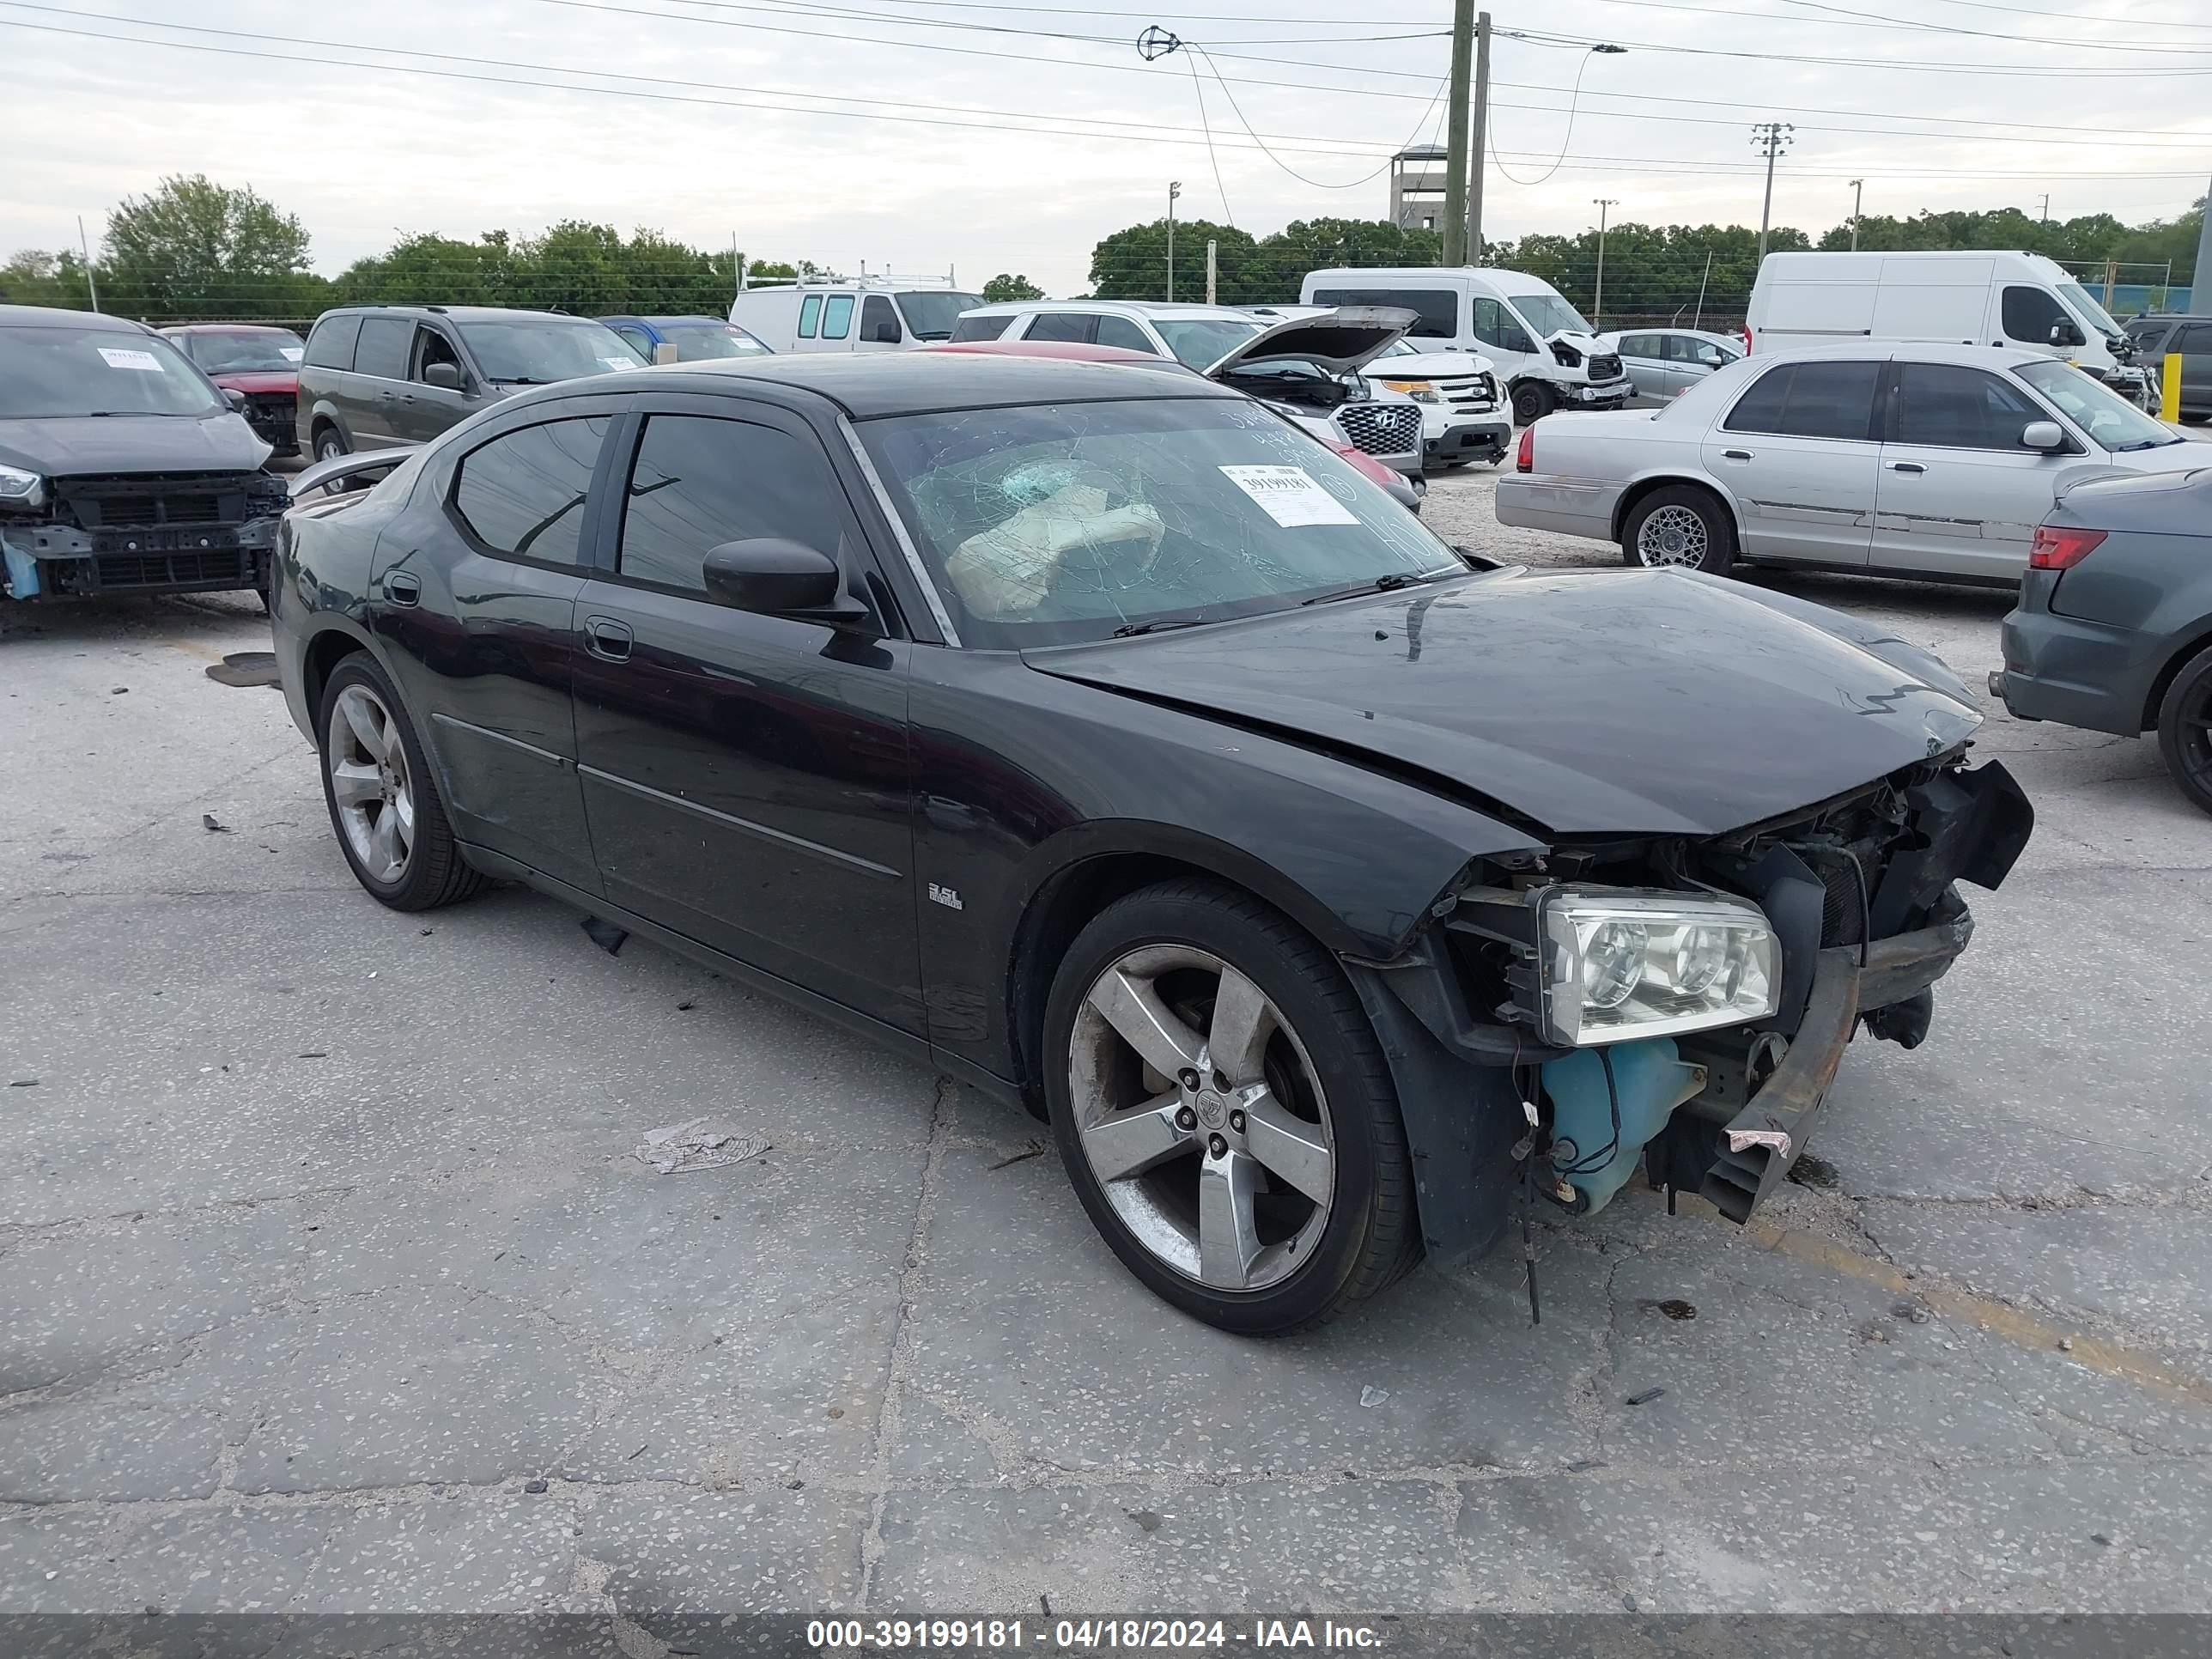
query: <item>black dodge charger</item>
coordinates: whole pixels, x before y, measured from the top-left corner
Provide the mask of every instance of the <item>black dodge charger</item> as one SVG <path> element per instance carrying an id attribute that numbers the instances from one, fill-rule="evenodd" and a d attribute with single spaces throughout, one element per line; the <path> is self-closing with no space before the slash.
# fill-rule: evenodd
<path id="1" fill-rule="evenodd" d="M 1964 686 L 1929 653 L 1813 605 L 1674 571 L 1531 574 L 1454 548 L 1266 407 L 1219 386 L 1114 365 L 921 355 L 735 360 L 625 372 L 518 396 L 410 453 L 371 489 L 295 507 L 279 537 L 273 621 L 291 713 L 318 748 L 336 838 L 364 889 L 395 909 L 426 909 L 511 878 L 776 993 L 1050 1120 L 1079 1198 L 1128 1269 L 1178 1307 L 1242 1333 L 1291 1330 L 1378 1291 L 1419 1260 L 1488 1248 L 1522 1202 L 1587 1214 L 1632 1177 L 1700 1193 L 1739 1222 L 1784 1178 L 1857 1030 L 1911 1046 L 1972 926 L 1956 883 L 1996 886 L 2027 841 L 2032 813 L 2002 767 L 1967 763 L 1978 715 Z M 303 474 L 298 491 L 379 464 L 357 456 Z"/>

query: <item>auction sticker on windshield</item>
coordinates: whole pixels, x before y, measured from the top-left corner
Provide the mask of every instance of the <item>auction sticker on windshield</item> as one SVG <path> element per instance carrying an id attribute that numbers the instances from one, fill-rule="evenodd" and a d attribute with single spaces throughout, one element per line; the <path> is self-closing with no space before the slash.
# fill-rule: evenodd
<path id="1" fill-rule="evenodd" d="M 304 347 L 280 347 L 280 353 L 286 361 L 295 363 L 302 362 L 304 357 Z"/>
<path id="2" fill-rule="evenodd" d="M 1224 465 L 1218 469 L 1266 511 L 1277 525 L 1286 527 L 1328 525 L 1355 525 L 1359 520 L 1303 467 L 1281 465 Z"/>
<path id="3" fill-rule="evenodd" d="M 111 368 L 157 373 L 161 372 L 161 365 L 151 353 L 143 349 L 98 347 L 99 353 Z"/>

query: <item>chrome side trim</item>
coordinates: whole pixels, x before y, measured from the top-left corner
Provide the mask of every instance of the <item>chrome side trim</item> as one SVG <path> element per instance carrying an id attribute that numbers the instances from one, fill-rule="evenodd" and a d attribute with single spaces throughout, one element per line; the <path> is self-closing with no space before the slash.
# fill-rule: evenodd
<path id="1" fill-rule="evenodd" d="M 579 776 L 599 781 L 659 804 L 677 807 L 720 824 L 807 854 L 881 879 L 903 880 L 899 870 L 652 787 L 591 766 L 578 765 Z"/>
<path id="2" fill-rule="evenodd" d="M 948 646 L 957 648 L 962 644 L 952 620 L 882 477 L 848 417 L 840 415 L 837 424 L 873 495 Z"/>

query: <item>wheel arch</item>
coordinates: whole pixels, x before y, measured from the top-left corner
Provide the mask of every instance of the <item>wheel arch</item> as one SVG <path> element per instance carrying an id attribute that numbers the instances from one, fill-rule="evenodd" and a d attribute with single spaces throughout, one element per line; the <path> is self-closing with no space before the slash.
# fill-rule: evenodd
<path id="1" fill-rule="evenodd" d="M 1692 487 L 1711 497 L 1726 514 L 1740 550 L 1743 542 L 1743 526 L 1740 512 L 1728 492 L 1709 478 L 1688 472 L 1668 471 L 1651 474 L 1632 481 L 1622 491 L 1613 507 L 1611 520 L 1611 539 L 1620 542 L 1627 523 L 1638 503 L 1660 489 L 1674 486 Z"/>
<path id="2" fill-rule="evenodd" d="M 343 619 L 329 618 L 303 640 L 300 653 L 301 691 L 311 722 L 315 716 L 330 676 L 343 659 L 353 654 L 364 653 L 374 659 L 376 654 L 370 641 Z"/>
<path id="3" fill-rule="evenodd" d="M 2160 714 L 2166 695 L 2184 668 L 2207 648 L 2212 648 L 2212 617 L 2199 620 L 2191 637 L 2174 649 L 2152 680 L 2142 714 L 2140 729 L 2146 732 L 2158 728 Z"/>

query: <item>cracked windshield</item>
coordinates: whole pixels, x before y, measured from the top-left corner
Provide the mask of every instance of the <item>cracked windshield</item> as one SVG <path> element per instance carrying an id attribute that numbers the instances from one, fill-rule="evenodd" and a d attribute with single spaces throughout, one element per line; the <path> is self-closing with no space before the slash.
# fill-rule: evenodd
<path id="1" fill-rule="evenodd" d="M 1335 595 L 1466 572 L 1465 563 L 1373 483 L 1275 415 L 1241 401 L 1193 399 L 988 410 L 878 420 L 860 428 L 937 585 L 953 602 L 963 638 L 981 646 L 1022 647 L 1094 640 L 1124 632 L 1221 620 Z"/>

